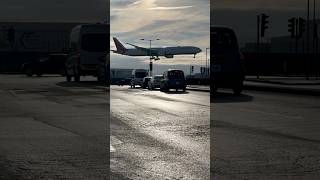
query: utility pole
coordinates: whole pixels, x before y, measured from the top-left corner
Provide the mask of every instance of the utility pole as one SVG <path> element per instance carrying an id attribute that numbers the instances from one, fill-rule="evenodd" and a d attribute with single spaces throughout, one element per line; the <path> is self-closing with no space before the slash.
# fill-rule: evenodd
<path id="1" fill-rule="evenodd" d="M 315 44 L 316 40 L 315 42 L 316 32 L 317 28 L 315 27 L 317 26 L 316 23 L 316 1 L 314 0 L 313 5 L 313 37 L 312 35 L 313 39 L 312 37 L 313 41 L 313 54 L 315 54 Z"/>
<path id="2" fill-rule="evenodd" d="M 257 40 L 256 49 L 257 59 L 259 59 L 260 49 L 260 15 L 258 15 L 257 18 Z M 257 73 L 257 79 L 259 79 L 259 73 L 258 71 Z M 258 68 L 258 70 L 259 71 L 260 68 Z"/>
<path id="3" fill-rule="evenodd" d="M 152 41 L 156 41 L 161 39 L 148 39 L 150 40 L 143 39 L 139 39 L 142 40 L 149 41 L 149 46 L 150 44 L 149 49 L 149 61 L 150 59 L 149 68 L 149 76 L 153 76 L 153 72 L 152 74 L 153 70 L 153 65 L 152 58 L 153 60 L 152 55 L 152 51 L 151 46 L 152 48 L 151 44 L 152 46 Z"/>
<path id="4" fill-rule="evenodd" d="M 208 72 L 209 67 L 208 54 L 208 50 L 211 48 L 206 48 L 206 75 L 209 75 L 209 70 Z"/>
<path id="5" fill-rule="evenodd" d="M 308 0 L 307 3 L 308 3 L 307 8 L 307 57 L 310 58 L 309 56 L 310 46 L 309 48 L 310 44 L 310 0 Z M 307 70 L 306 79 L 309 80 L 309 76 L 310 64 L 310 59 L 307 59 L 308 63 L 307 64 Z"/>
<path id="6" fill-rule="evenodd" d="M 256 48 L 257 56 L 258 58 L 256 59 L 260 60 L 260 54 L 261 50 L 260 47 L 260 43 L 261 37 L 265 37 L 265 35 L 266 29 L 270 28 L 268 26 L 269 21 L 268 20 L 269 16 L 263 13 L 259 15 L 257 15 L 257 43 Z M 257 79 L 259 79 L 259 73 L 261 72 L 257 72 Z M 258 68 L 258 71 L 260 71 L 260 68 Z M 260 67 L 259 64 L 258 67 Z"/>

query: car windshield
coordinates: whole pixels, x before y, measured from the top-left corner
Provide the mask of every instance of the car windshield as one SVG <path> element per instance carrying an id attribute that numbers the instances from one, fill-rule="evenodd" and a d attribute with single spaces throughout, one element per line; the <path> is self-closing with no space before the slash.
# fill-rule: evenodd
<path id="1" fill-rule="evenodd" d="M 211 33 L 212 50 L 215 52 L 220 51 L 234 51 L 236 48 L 237 50 L 237 41 L 235 35 L 232 31 L 224 30 L 213 29 Z"/>
<path id="2" fill-rule="evenodd" d="M 155 80 L 159 80 L 163 78 L 162 76 L 155 76 L 154 78 Z"/>
<path id="3" fill-rule="evenodd" d="M 107 34 L 103 33 L 99 33 L 101 34 L 84 34 L 82 37 L 82 49 L 86 51 L 93 52 L 104 52 L 108 51 L 109 46 L 108 42 L 108 38 Z"/>
<path id="4" fill-rule="evenodd" d="M 143 78 L 147 76 L 147 73 L 145 72 L 136 72 L 135 75 L 136 78 Z"/>
<path id="5" fill-rule="evenodd" d="M 169 71 L 168 74 L 169 79 L 184 79 L 184 75 L 183 71 L 177 70 L 173 70 L 175 71 Z"/>

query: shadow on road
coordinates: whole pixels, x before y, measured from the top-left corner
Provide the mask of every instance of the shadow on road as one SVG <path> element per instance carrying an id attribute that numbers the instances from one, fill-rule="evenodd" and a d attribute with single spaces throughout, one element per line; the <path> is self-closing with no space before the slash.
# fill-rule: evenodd
<path id="1" fill-rule="evenodd" d="M 64 87 L 88 87 L 103 86 L 108 86 L 102 83 L 100 83 L 96 81 L 86 81 L 74 82 L 70 82 L 62 81 L 64 82 L 60 82 L 56 83 L 56 85 Z"/>
<path id="2" fill-rule="evenodd" d="M 163 93 L 170 94 L 189 94 L 189 92 L 187 91 L 162 91 Z"/>
<path id="3" fill-rule="evenodd" d="M 147 89 L 144 89 L 140 87 L 131 88 L 133 87 L 128 87 L 129 90 L 135 90 L 150 91 L 157 91 L 168 94 L 189 94 L 189 92 L 187 91 L 173 91 L 175 90 L 169 91 L 160 91 L 160 89 L 155 89 L 151 90 Z"/>
<path id="4" fill-rule="evenodd" d="M 245 94 L 238 95 L 234 95 L 233 93 L 222 92 L 218 92 L 212 97 L 212 103 L 237 103 L 253 101 L 254 98 L 252 96 Z"/>
<path id="5" fill-rule="evenodd" d="M 59 77 L 64 78 L 64 76 L 58 75 L 53 75 L 55 74 L 52 75 L 48 74 L 39 76 L 35 75 L 31 76 L 23 75 L 22 73 L 21 77 L 31 78 L 35 79 L 46 78 L 55 78 Z"/>

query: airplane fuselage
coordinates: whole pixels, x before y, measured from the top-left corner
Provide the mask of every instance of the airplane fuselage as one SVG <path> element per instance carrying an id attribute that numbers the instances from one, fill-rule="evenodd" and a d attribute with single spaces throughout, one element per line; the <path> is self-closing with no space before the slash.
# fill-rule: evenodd
<path id="1" fill-rule="evenodd" d="M 174 55 L 179 55 L 196 54 L 202 51 L 199 48 L 191 46 L 177 46 L 179 47 L 174 47 L 156 48 L 151 48 L 151 52 L 151 56 L 162 56 L 169 57 L 169 58 Z M 150 52 L 141 50 L 134 48 L 132 49 L 128 49 L 124 52 L 119 53 L 119 54 L 131 56 L 150 56 Z M 157 52 L 157 54 L 152 53 L 153 52 Z"/>
<path id="2" fill-rule="evenodd" d="M 175 54 L 176 55 L 187 55 L 191 54 L 195 56 L 196 54 L 201 52 L 201 49 L 197 47 L 191 46 L 182 46 L 170 47 L 146 48 L 134 45 L 135 44 L 126 43 L 128 44 L 135 47 L 136 48 L 128 49 L 121 44 L 121 42 L 114 37 L 114 41 L 117 48 L 117 50 L 111 50 L 115 53 L 123 55 L 132 56 L 150 56 L 154 58 L 155 60 L 159 60 L 159 56 L 163 56 L 167 58 L 173 58 Z M 158 57 L 156 58 L 153 57 Z"/>

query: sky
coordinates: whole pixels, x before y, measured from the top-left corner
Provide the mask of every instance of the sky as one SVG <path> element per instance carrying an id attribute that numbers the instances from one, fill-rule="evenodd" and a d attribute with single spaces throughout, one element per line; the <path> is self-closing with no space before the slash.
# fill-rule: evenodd
<path id="1" fill-rule="evenodd" d="M 172 59 L 168 59 L 164 57 L 160 57 L 161 61 L 156 61 L 154 67 L 156 72 L 159 68 L 176 67 L 189 68 L 190 64 L 201 65 L 205 64 L 205 49 L 210 46 L 210 4 L 209 0 L 124 0 L 111 0 L 111 37 L 117 37 L 122 43 L 132 43 L 144 47 L 149 47 L 149 42 L 139 40 L 142 38 L 147 39 L 155 39 L 159 38 L 160 40 L 152 43 L 152 47 L 177 46 L 196 46 L 204 50 L 193 59 L 193 55 L 183 56 L 176 56 Z M 149 57 L 131 57 L 111 53 L 111 68 L 148 68 Z M 111 38 L 111 49 L 116 49 Z M 133 48 L 129 46 L 125 45 L 127 48 Z"/>
<path id="2" fill-rule="evenodd" d="M 238 36 L 239 40 L 242 45 L 247 41 L 254 42 L 256 38 L 256 16 L 261 13 L 264 13 L 270 16 L 269 21 L 269 28 L 267 31 L 266 37 L 263 41 L 268 41 L 270 37 L 277 36 L 288 36 L 288 19 L 292 17 L 301 17 L 306 18 L 307 14 L 307 0 L 213 0 L 211 3 L 211 9 L 213 13 L 213 18 L 211 18 L 211 23 L 215 25 L 222 25 L 232 27 L 236 32 Z M 317 17 L 320 17 L 319 10 L 320 1 L 316 0 L 317 2 L 316 9 L 316 13 Z M 313 0 L 310 0 L 310 9 L 313 10 Z M 314 17 L 312 10 L 310 13 L 310 18 Z"/>
<path id="3" fill-rule="evenodd" d="M 109 0 L 0 0 L 0 21 L 33 21 L 56 22 L 101 22 L 105 21 L 108 17 L 109 11 Z"/>

